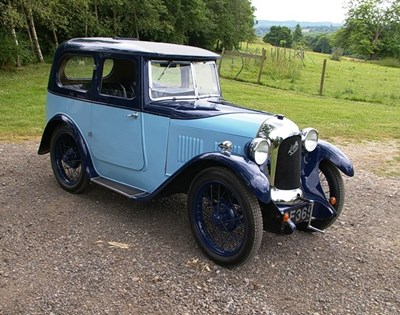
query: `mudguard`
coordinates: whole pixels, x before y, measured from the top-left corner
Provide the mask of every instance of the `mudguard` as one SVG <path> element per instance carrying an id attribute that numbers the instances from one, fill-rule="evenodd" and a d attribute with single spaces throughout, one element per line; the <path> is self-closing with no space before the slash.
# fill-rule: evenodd
<path id="1" fill-rule="evenodd" d="M 71 130 L 74 136 L 75 140 L 79 145 L 81 149 L 81 153 L 86 166 L 86 172 L 89 178 L 98 176 L 93 166 L 87 146 L 85 141 L 83 138 L 81 133 L 72 120 L 67 116 L 61 114 L 57 114 L 49 120 L 46 126 L 42 136 L 41 142 L 39 146 L 38 153 L 40 155 L 46 154 L 50 152 L 50 144 L 52 135 L 55 129 L 59 126 L 63 124 L 68 126 Z"/>
<path id="2" fill-rule="evenodd" d="M 305 198 L 311 199 L 315 201 L 313 216 L 319 219 L 325 219 L 330 218 L 336 215 L 336 211 L 329 203 L 326 199 L 320 183 L 319 174 L 319 165 L 322 160 L 328 160 L 338 168 L 342 172 L 351 178 L 354 174 L 354 170 L 351 162 L 345 155 L 345 154 L 336 147 L 329 143 L 324 141 L 319 141 L 317 148 L 312 152 L 305 154 L 302 161 L 302 184 Z"/>
<path id="3" fill-rule="evenodd" d="M 268 178 L 265 175 L 260 169 L 260 167 L 252 161 L 242 156 L 226 154 L 217 152 L 207 153 L 200 156 L 195 159 L 206 160 L 211 160 L 217 162 L 226 166 L 231 169 L 234 173 L 240 177 L 245 184 L 256 196 L 259 200 L 265 203 L 269 203 L 271 201 L 270 196 L 270 187 Z"/>

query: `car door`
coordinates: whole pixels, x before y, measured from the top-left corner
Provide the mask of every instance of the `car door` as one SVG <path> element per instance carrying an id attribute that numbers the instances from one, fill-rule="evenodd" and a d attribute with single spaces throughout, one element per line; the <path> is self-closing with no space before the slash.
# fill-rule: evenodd
<path id="1" fill-rule="evenodd" d="M 94 164 L 98 172 L 102 176 L 131 185 L 135 185 L 129 180 L 131 172 L 136 172 L 140 170 L 144 167 L 144 160 L 142 134 L 142 119 L 140 109 L 139 77 L 138 62 L 134 59 L 117 58 L 109 56 L 101 58 L 98 68 L 101 75 L 98 75 L 96 97 L 97 102 L 92 107 L 91 131 L 89 133 L 90 148 Z"/>

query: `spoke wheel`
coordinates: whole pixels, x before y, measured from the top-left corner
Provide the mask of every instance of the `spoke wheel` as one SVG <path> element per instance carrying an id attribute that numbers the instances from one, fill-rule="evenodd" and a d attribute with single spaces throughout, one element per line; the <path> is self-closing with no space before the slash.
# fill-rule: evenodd
<path id="1" fill-rule="evenodd" d="M 88 186 L 88 178 L 85 172 L 85 165 L 82 158 L 82 151 L 69 128 L 65 126 L 60 126 L 52 134 L 50 155 L 53 172 L 58 182 L 62 188 L 72 193 L 80 193 Z"/>
<path id="2" fill-rule="evenodd" d="M 203 251 L 213 260 L 217 263 L 223 265 L 235 265 L 243 263 L 254 256 L 258 251 L 262 238 L 262 217 L 260 207 L 257 199 L 240 180 L 237 176 L 227 169 L 217 167 L 213 167 L 205 170 L 198 175 L 193 182 L 189 190 L 188 199 L 188 209 L 190 225 L 196 240 Z"/>
<path id="3" fill-rule="evenodd" d="M 317 228 L 322 230 L 327 228 L 335 222 L 339 216 L 342 210 L 344 203 L 345 194 L 343 180 L 341 175 L 338 169 L 330 162 L 325 160 L 320 163 L 319 169 L 319 173 L 320 183 L 325 195 L 327 200 L 333 207 L 336 211 L 337 215 L 332 218 L 324 220 L 317 220 L 313 221 L 312 225 Z"/>

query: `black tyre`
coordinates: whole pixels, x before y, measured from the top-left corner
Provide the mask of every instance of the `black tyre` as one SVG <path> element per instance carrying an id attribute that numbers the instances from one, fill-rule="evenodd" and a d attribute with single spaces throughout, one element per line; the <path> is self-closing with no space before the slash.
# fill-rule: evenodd
<path id="1" fill-rule="evenodd" d="M 189 189 L 188 198 L 188 210 L 190 226 L 197 242 L 206 255 L 218 264 L 227 266 L 241 264 L 252 258 L 258 252 L 262 239 L 263 231 L 261 210 L 257 199 L 233 172 L 221 167 L 212 167 L 201 172 L 193 181 Z"/>
<path id="2" fill-rule="evenodd" d="M 82 150 L 76 141 L 72 132 L 69 127 L 62 125 L 55 130 L 52 136 L 50 146 L 50 156 L 53 172 L 60 186 L 67 191 L 73 193 L 80 193 L 87 187 L 89 180 L 85 172 L 85 164 L 82 157 Z"/>
<path id="3" fill-rule="evenodd" d="M 342 177 L 337 167 L 330 162 L 325 160 L 320 163 L 319 172 L 320 182 L 325 195 L 328 201 L 333 207 L 336 211 L 337 215 L 332 218 L 324 220 L 314 220 L 312 223 L 313 226 L 321 230 L 326 229 L 336 221 L 340 215 L 344 204 L 345 194 L 344 186 Z"/>

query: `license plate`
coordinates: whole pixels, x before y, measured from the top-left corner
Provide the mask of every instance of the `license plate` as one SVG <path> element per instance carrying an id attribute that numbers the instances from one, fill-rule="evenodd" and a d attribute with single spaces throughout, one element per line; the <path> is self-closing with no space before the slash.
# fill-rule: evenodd
<path id="1" fill-rule="evenodd" d="M 310 204 L 303 204 L 301 207 L 292 209 L 289 212 L 289 217 L 292 222 L 296 224 L 302 222 L 307 222 L 309 221 L 312 214 L 312 205 Z"/>

